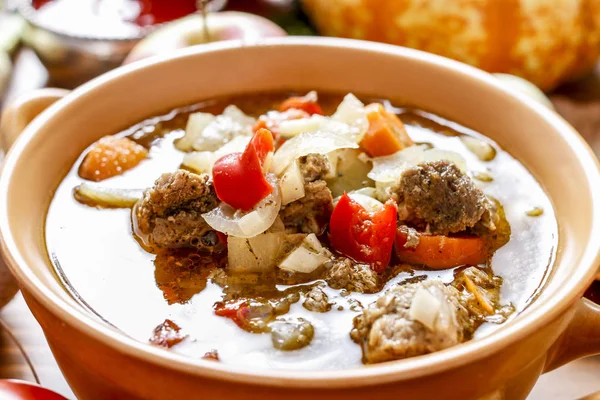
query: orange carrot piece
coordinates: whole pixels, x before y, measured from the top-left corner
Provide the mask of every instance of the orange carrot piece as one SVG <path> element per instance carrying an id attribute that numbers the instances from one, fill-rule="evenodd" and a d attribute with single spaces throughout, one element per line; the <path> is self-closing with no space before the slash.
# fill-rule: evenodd
<path id="1" fill-rule="evenodd" d="M 118 175 L 138 165 L 141 161 L 147 157 L 148 151 L 142 146 L 127 138 L 121 138 L 113 136 L 105 136 L 92 145 L 80 166 L 79 171 L 80 177 L 88 180 L 99 181 Z"/>
<path id="2" fill-rule="evenodd" d="M 402 121 L 394 114 L 385 109 L 382 104 L 376 103 L 372 103 L 366 107 L 367 113 L 367 118 L 369 122 L 369 127 L 367 132 L 360 143 L 361 148 L 371 157 L 387 156 L 414 144 L 412 140 L 408 135 Z"/>
<path id="3" fill-rule="evenodd" d="M 398 229 L 396 239 L 396 253 L 400 261 L 406 263 L 416 265 L 424 265 L 433 269 L 446 269 L 464 265 L 474 265 L 485 263 L 489 256 L 488 247 L 484 239 L 477 237 L 450 237 L 439 235 L 420 235 L 418 245 L 414 248 L 407 248 L 403 246 L 407 241 L 407 233 Z"/>

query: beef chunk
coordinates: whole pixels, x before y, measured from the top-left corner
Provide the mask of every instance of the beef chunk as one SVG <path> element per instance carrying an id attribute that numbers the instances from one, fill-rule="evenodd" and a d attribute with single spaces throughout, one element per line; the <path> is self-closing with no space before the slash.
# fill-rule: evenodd
<path id="1" fill-rule="evenodd" d="M 395 193 L 399 206 L 399 221 L 414 225 L 435 234 L 444 234 L 460 232 L 472 227 L 480 221 L 484 215 L 489 213 L 493 206 L 482 190 L 453 163 L 446 161 L 436 161 L 418 165 L 405 171 L 400 178 Z M 486 215 L 486 222 L 492 221 L 490 217 Z M 493 224 L 488 224 L 488 228 L 493 228 Z"/>
<path id="2" fill-rule="evenodd" d="M 300 170 L 304 178 L 304 182 L 305 196 L 282 207 L 280 217 L 286 227 L 296 231 L 307 233 L 314 233 L 318 235 L 323 234 L 333 209 L 333 199 L 332 194 L 326 183 L 323 179 L 330 171 L 330 163 L 326 156 L 319 154 L 309 154 L 299 159 Z"/>
<path id="3" fill-rule="evenodd" d="M 333 200 L 331 192 L 328 188 L 325 181 L 321 180 L 316 181 L 305 184 L 305 196 L 282 207 L 279 215 L 286 228 L 291 228 L 304 233 L 314 233 L 318 235 L 323 233 L 330 218 L 333 208 Z"/>
<path id="4" fill-rule="evenodd" d="M 313 182 L 315 181 L 324 179 L 326 175 L 330 172 L 330 164 L 328 159 L 325 155 L 319 154 L 310 154 L 300 158 L 299 161 L 300 170 L 305 180 L 305 183 Z"/>
<path id="5" fill-rule="evenodd" d="M 222 248 L 216 232 L 211 229 L 201 215 L 217 206 L 218 200 L 207 174 L 198 175 L 181 169 L 175 172 L 163 174 L 155 183 L 153 187 L 145 191 L 144 195 L 134 209 L 137 219 L 138 230 L 147 245 L 163 248 L 193 247 L 212 251 Z"/>
<path id="6" fill-rule="evenodd" d="M 354 327 L 351 333 L 352 339 L 362 346 L 364 363 L 375 363 L 400 359 L 426 354 L 447 348 L 462 342 L 467 339 L 465 332 L 469 327 L 470 323 L 466 309 L 459 303 L 459 295 L 454 288 L 445 286 L 442 282 L 433 280 L 394 287 L 367 308 L 358 316 L 354 320 Z M 410 318 L 410 309 L 417 290 L 425 290 L 435 298 L 440 304 L 439 312 L 431 328 Z"/>
<path id="7" fill-rule="evenodd" d="M 332 266 L 327 270 L 325 279 L 330 287 L 334 289 L 344 289 L 352 292 L 367 293 L 375 293 L 381 290 L 381 277 L 366 264 L 359 264 L 347 258 L 343 257 L 335 260 Z"/>
<path id="8" fill-rule="evenodd" d="M 332 306 L 326 293 L 318 286 L 314 286 L 306 295 L 306 299 L 303 303 L 303 307 L 308 310 L 314 312 L 318 312 L 322 313 L 330 310 Z"/>

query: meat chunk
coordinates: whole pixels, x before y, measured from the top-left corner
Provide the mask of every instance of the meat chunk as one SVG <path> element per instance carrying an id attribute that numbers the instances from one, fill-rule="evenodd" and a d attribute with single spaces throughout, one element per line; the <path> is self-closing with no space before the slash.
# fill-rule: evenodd
<path id="1" fill-rule="evenodd" d="M 300 158 L 299 161 L 300 170 L 303 176 L 306 183 L 312 182 L 324 179 L 326 175 L 330 172 L 330 164 L 328 159 L 325 155 L 319 154 L 309 154 L 305 156 Z"/>
<path id="2" fill-rule="evenodd" d="M 326 293 L 319 286 L 315 286 L 306 294 L 306 298 L 303 303 L 303 307 L 308 310 L 314 312 L 318 312 L 322 313 L 330 310 L 332 306 Z"/>
<path id="3" fill-rule="evenodd" d="M 282 207 L 279 215 L 286 228 L 291 228 L 304 233 L 314 233 L 318 235 L 323 233 L 330 218 L 333 208 L 333 200 L 331 192 L 327 186 L 326 182 L 322 180 L 316 180 L 305 185 L 305 196 Z"/>
<path id="4" fill-rule="evenodd" d="M 205 250 L 216 251 L 222 247 L 216 233 L 207 224 L 201 214 L 209 211 L 217 206 L 218 200 L 207 174 L 198 175 L 184 170 L 179 170 L 175 172 L 163 174 L 155 183 L 153 187 L 145 191 L 143 196 L 134 209 L 137 222 L 137 230 L 144 242 L 150 246 L 161 248 L 193 247 Z"/>
<path id="5" fill-rule="evenodd" d="M 344 289 L 352 292 L 367 293 L 375 293 L 381 290 L 382 281 L 380 276 L 366 264 L 360 264 L 353 261 L 348 258 L 343 257 L 335 260 L 332 266 L 327 270 L 325 279 L 330 287 L 334 289 Z"/>
<path id="6" fill-rule="evenodd" d="M 405 171 L 400 178 L 395 193 L 399 206 L 399 218 L 401 222 L 409 223 L 435 234 L 444 234 L 460 232 L 475 226 L 486 213 L 486 223 L 491 230 L 493 226 L 489 214 L 494 206 L 480 188 L 454 164 L 448 161 L 436 161 L 418 165 Z"/>
<path id="7" fill-rule="evenodd" d="M 369 363 L 375 363 L 400 359 L 421 355 L 441 350 L 462 342 L 468 338 L 464 334 L 469 328 L 468 311 L 459 303 L 459 293 L 452 287 L 448 287 L 439 281 L 432 280 L 394 287 L 367 308 L 358 316 L 354 320 L 354 327 L 350 334 L 354 341 L 362 346 L 364 362 Z M 411 306 L 419 290 L 426 290 L 433 298 L 432 303 L 439 303 L 439 308 L 431 326 L 427 326 L 422 322 L 411 319 Z"/>

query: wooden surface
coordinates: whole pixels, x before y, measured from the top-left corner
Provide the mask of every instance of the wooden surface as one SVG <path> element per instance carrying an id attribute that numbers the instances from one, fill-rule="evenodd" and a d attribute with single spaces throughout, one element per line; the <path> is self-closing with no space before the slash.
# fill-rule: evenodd
<path id="1" fill-rule="evenodd" d="M 47 345 L 41 329 L 29 311 L 22 297 L 19 295 L 0 312 L 0 319 L 7 323 L 22 344 L 30 357 L 39 376 L 42 385 L 58 392 L 70 399 L 75 399 L 60 372 Z M 580 131 L 596 152 L 600 155 L 600 65 L 596 73 L 576 84 L 566 86 L 551 96 L 558 111 Z M 577 399 L 600 400 L 600 395 L 591 395 L 595 392 L 600 392 L 600 356 L 576 361 L 547 375 L 543 375 L 531 394 L 529 400 L 572 400 Z M 16 66 L 13 81 L 6 95 L 6 102 L 22 93 L 45 85 L 47 78 L 45 71 L 31 51 L 21 51 L 15 61 Z M 33 380 L 33 376 L 27 364 L 12 340 L 6 333 L 0 329 L 0 378 L 13 378 Z M 0 109 L 3 104 L 0 98 Z"/>

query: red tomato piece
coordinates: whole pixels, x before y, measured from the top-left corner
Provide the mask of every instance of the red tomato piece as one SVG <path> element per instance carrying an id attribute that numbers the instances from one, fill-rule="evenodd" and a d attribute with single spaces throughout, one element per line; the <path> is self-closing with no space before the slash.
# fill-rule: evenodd
<path id="1" fill-rule="evenodd" d="M 213 169 L 213 184 L 218 198 L 231 206 L 246 211 L 251 209 L 258 203 L 272 192 L 273 188 L 265 178 L 263 171 L 263 165 L 267 158 L 269 153 L 273 151 L 274 146 L 272 134 L 266 129 L 258 129 L 243 153 L 234 153 L 224 156 L 215 162 Z"/>
<path id="2" fill-rule="evenodd" d="M 290 109 L 296 109 L 301 110 L 311 115 L 316 114 L 323 115 L 323 111 L 317 101 L 317 96 L 315 92 L 310 92 L 304 96 L 294 96 L 287 99 L 281 103 L 279 107 L 279 111 L 286 111 Z"/>
<path id="3" fill-rule="evenodd" d="M 344 193 L 334 209 L 330 219 L 329 234 L 330 243 L 338 252 L 359 262 L 369 263 L 375 271 L 382 272 L 389 263 L 395 238 L 397 213 L 397 209 L 394 200 L 388 200 L 380 210 L 370 213 L 359 204 Z"/>
<path id="4" fill-rule="evenodd" d="M 244 314 L 247 313 L 248 307 L 247 301 L 242 300 L 232 302 L 219 302 L 215 303 L 213 308 L 216 315 L 231 319 L 233 321 L 239 326 L 242 327 L 244 326 Z"/>

